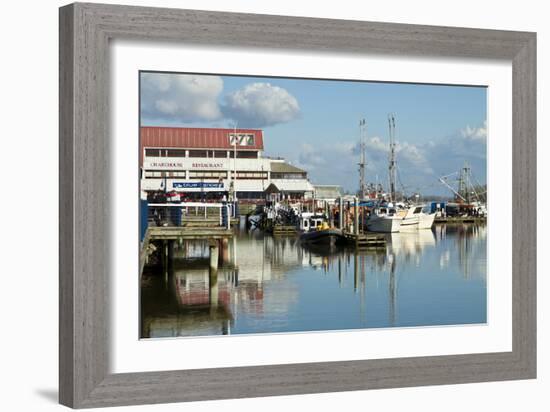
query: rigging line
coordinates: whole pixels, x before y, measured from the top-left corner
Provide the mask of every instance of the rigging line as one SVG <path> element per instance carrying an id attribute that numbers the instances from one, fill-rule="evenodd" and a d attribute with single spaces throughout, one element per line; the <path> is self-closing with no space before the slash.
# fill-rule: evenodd
<path id="1" fill-rule="evenodd" d="M 403 192 L 403 194 L 406 198 L 406 188 L 401 179 L 401 175 L 399 166 L 396 165 L 397 177 L 398 180 L 402 190 Z"/>
<path id="2" fill-rule="evenodd" d="M 471 175 L 473 179 L 477 185 L 478 188 L 482 189 L 483 187 L 484 186 L 480 184 L 476 177 L 473 174 Z M 485 189 L 484 191 L 479 193 L 481 195 L 486 194 L 487 192 L 487 188 L 485 184 Z"/>

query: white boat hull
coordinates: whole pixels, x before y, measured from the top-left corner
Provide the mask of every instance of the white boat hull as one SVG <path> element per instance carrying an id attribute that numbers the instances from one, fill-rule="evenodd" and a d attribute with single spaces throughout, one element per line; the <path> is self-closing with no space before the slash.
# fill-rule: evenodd
<path id="1" fill-rule="evenodd" d="M 401 223 L 403 219 L 399 217 L 395 216 L 383 216 L 373 215 L 368 219 L 367 224 L 367 229 L 372 232 L 389 233 L 394 233 L 400 231 Z"/>
<path id="2" fill-rule="evenodd" d="M 434 223 L 435 219 L 435 213 L 430 213 L 432 214 L 422 214 L 419 218 L 418 225 L 418 229 L 431 229 Z"/>
<path id="3" fill-rule="evenodd" d="M 418 230 L 419 226 L 419 216 L 414 216 L 412 217 L 406 217 L 402 220 L 401 224 L 400 229 L 401 232 L 406 231 L 414 231 Z"/>
<path id="4" fill-rule="evenodd" d="M 409 208 L 409 209 L 403 218 L 400 231 L 413 231 L 421 229 L 430 229 L 434 223 L 435 217 L 435 213 L 428 214 L 423 212 L 421 206 L 416 205 Z"/>

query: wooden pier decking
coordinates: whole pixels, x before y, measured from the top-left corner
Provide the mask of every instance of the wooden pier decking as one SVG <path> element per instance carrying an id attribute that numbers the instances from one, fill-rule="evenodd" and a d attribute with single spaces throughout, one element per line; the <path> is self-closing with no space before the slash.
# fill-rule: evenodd
<path id="1" fill-rule="evenodd" d="M 164 245 L 168 243 L 173 244 L 174 241 L 185 240 L 205 240 L 209 242 L 216 242 L 225 239 L 233 238 L 234 232 L 223 227 L 197 226 L 149 226 L 140 247 L 140 257 L 139 261 L 141 274 L 146 263 L 147 263 L 149 254 L 153 253 L 150 249 L 153 245 L 152 241 L 162 241 Z"/>
<path id="2" fill-rule="evenodd" d="M 343 236 L 347 244 L 353 245 L 357 248 L 382 248 L 386 247 L 386 238 L 383 234 L 375 233 L 362 233 L 356 234 L 348 232 L 344 232 Z"/>
<path id="3" fill-rule="evenodd" d="M 291 236 L 296 235 L 297 231 L 296 226 L 288 225 L 274 225 L 272 230 L 274 236 Z"/>
<path id="4" fill-rule="evenodd" d="M 435 224 L 454 224 L 475 223 L 487 223 L 487 217 L 463 216 L 458 217 L 436 217 L 434 221 Z"/>
<path id="5" fill-rule="evenodd" d="M 180 240 L 178 239 L 187 240 L 217 240 L 227 238 L 231 238 L 234 236 L 234 232 L 223 227 L 189 226 L 150 226 L 148 229 L 149 237 L 149 241 L 156 240 Z"/>

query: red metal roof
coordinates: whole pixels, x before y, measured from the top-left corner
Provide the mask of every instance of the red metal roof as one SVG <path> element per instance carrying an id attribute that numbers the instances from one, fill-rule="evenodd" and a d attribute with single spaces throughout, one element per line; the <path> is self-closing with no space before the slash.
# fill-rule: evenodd
<path id="1" fill-rule="evenodd" d="M 140 144 L 141 152 L 145 147 L 160 148 L 220 149 L 232 149 L 233 147 L 229 141 L 229 135 L 234 133 L 235 129 L 215 128 L 195 128 L 173 127 L 162 127 L 142 126 L 140 129 Z M 246 146 L 237 146 L 237 150 L 263 150 L 263 134 L 262 130 L 254 129 L 236 129 L 237 133 L 241 133 L 254 134 L 254 145 Z"/>

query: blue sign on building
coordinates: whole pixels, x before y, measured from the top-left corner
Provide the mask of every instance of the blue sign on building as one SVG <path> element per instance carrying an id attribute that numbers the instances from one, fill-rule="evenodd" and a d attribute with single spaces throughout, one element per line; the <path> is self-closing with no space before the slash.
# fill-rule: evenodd
<path id="1" fill-rule="evenodd" d="M 207 182 L 174 182 L 173 185 L 174 188 L 179 188 L 183 189 L 190 188 L 207 188 L 211 189 L 215 188 L 219 189 L 223 189 L 224 187 L 223 183 Z"/>

